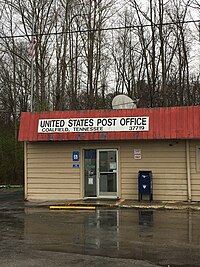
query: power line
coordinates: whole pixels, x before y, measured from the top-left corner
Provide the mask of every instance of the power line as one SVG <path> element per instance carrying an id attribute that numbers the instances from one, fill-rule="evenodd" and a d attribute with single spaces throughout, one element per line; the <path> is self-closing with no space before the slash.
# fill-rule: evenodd
<path id="1" fill-rule="evenodd" d="M 0 39 L 19 38 L 30 37 L 36 36 L 34 35 L 41 36 L 47 36 L 54 35 L 67 34 L 84 33 L 102 31 L 111 31 L 116 30 L 135 29 L 133 28 L 139 29 L 148 27 L 152 27 L 152 24 L 144 24 L 142 25 L 130 25 L 126 26 L 110 27 L 105 28 L 87 29 L 83 29 L 67 31 L 63 31 L 47 33 L 36 33 L 35 35 L 31 34 L 12 35 L 0 36 Z M 200 20 L 188 20 L 186 21 L 167 22 L 160 24 L 162 23 L 153 23 L 154 28 L 155 27 L 164 26 L 176 25 L 185 24 L 196 23 L 200 23 Z"/>

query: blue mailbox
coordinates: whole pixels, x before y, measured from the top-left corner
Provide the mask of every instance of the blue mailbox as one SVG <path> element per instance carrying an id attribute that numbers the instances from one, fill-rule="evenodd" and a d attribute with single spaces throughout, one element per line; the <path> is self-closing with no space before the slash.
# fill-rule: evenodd
<path id="1" fill-rule="evenodd" d="M 141 201 L 143 195 L 149 195 L 149 201 L 152 201 L 153 199 L 153 193 L 152 176 L 152 171 L 143 171 L 141 169 L 138 173 L 138 200 Z"/>

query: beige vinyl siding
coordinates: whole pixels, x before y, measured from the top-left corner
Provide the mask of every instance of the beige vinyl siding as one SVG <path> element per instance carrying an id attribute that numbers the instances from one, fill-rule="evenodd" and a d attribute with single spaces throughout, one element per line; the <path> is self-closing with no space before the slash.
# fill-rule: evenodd
<path id="1" fill-rule="evenodd" d="M 191 185 L 192 197 L 192 201 L 200 201 L 200 172 L 198 166 L 199 163 L 200 165 L 200 161 L 198 164 L 199 159 L 198 158 L 198 148 L 200 148 L 200 141 L 196 140 L 192 140 L 191 142 L 190 140 L 190 158 L 191 176 Z"/>
<path id="2" fill-rule="evenodd" d="M 72 155 L 72 150 L 79 150 L 76 144 L 72 144 L 65 142 L 54 142 L 50 143 L 40 142 L 35 143 L 27 143 L 27 193 L 28 191 L 27 199 L 76 199 L 82 197 L 81 192 L 81 182 L 80 178 L 81 168 L 73 168 Z"/>
<path id="3" fill-rule="evenodd" d="M 151 170 L 153 174 L 153 200 L 174 200 L 183 201 L 187 200 L 187 185 L 186 166 L 186 162 L 185 141 L 171 142 L 173 141 L 134 141 L 128 144 L 128 143 L 121 145 L 121 177 L 122 183 L 121 187 L 122 193 L 122 198 L 129 199 L 138 199 L 138 170 Z M 137 148 L 141 149 L 142 159 L 140 160 L 134 160 L 134 149 L 138 149 Z"/>
<path id="4" fill-rule="evenodd" d="M 76 199 L 84 197 L 84 175 L 83 158 L 80 159 L 80 168 L 72 168 L 72 151 L 79 150 L 82 158 L 84 149 L 104 149 L 108 148 L 118 149 L 118 185 L 119 197 L 126 199 L 138 199 L 138 170 L 152 170 L 153 174 L 153 199 L 166 201 L 170 200 L 179 201 L 187 201 L 187 181 L 186 158 L 186 145 L 185 140 L 172 141 L 168 140 L 159 140 L 155 141 L 149 140 L 145 141 L 135 140 L 129 141 L 98 141 L 50 142 L 39 142 L 27 143 L 27 197 L 29 200 L 34 199 Z M 200 172 L 197 172 L 196 165 L 196 146 L 199 145 L 195 142 L 190 144 L 191 166 L 192 194 L 192 200 L 200 200 L 200 183 L 199 178 Z M 141 149 L 142 160 L 134 160 L 134 149 Z"/>
<path id="5" fill-rule="evenodd" d="M 153 196 L 154 200 L 160 200 L 167 201 L 171 200 L 178 201 L 187 201 L 187 181 L 186 158 L 186 149 L 185 140 L 172 141 L 170 140 L 149 140 L 145 141 L 135 140 L 129 141 L 97 142 L 90 142 L 90 148 L 114 148 L 118 149 L 119 167 L 118 171 L 119 187 L 119 196 L 125 199 L 138 199 L 138 170 L 152 170 L 153 174 Z M 142 160 L 134 160 L 134 149 L 138 148 L 141 149 L 142 156 Z"/>

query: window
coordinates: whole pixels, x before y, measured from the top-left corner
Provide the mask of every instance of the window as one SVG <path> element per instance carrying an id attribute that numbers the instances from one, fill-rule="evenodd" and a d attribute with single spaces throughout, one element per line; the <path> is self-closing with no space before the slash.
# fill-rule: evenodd
<path id="1" fill-rule="evenodd" d="M 199 173 L 200 171 L 200 147 L 197 147 L 196 151 L 197 149 L 196 158 L 196 169 Z"/>

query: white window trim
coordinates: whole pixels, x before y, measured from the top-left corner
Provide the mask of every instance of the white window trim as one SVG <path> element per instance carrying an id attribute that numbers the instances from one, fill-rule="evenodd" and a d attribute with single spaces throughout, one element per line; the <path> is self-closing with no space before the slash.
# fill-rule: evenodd
<path id="1" fill-rule="evenodd" d="M 198 146 L 196 146 L 196 172 L 200 172 L 200 145 Z"/>

